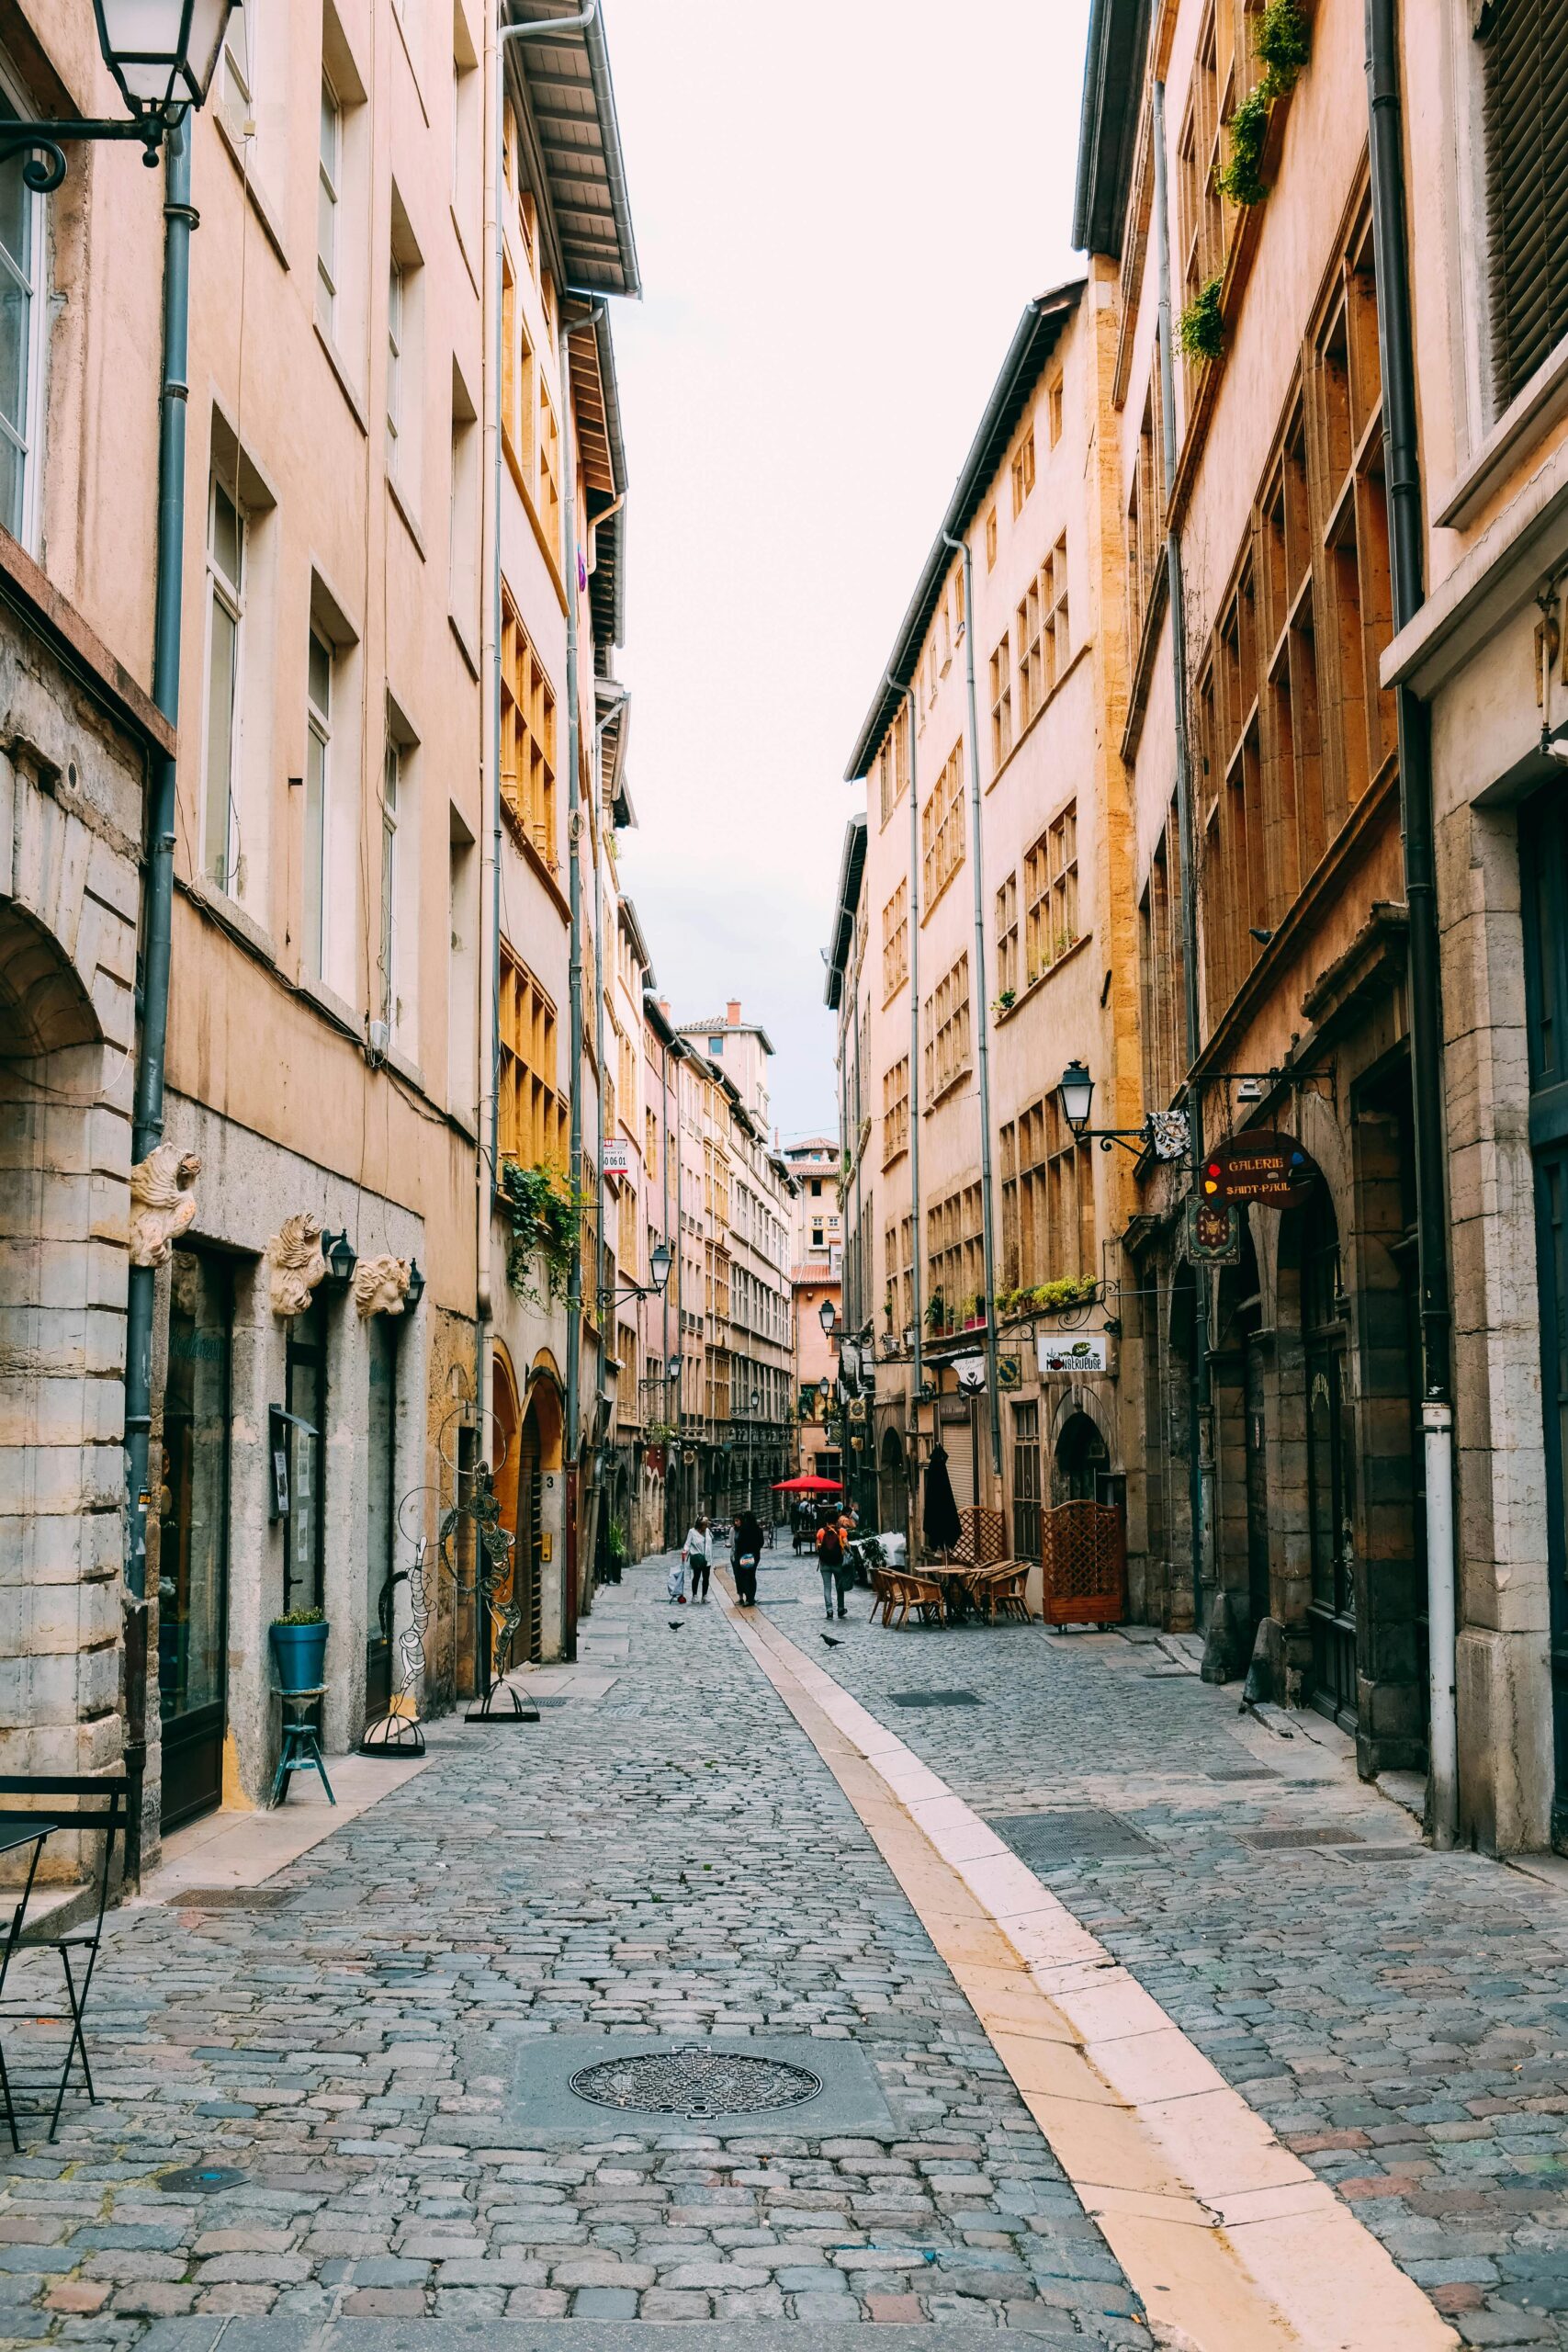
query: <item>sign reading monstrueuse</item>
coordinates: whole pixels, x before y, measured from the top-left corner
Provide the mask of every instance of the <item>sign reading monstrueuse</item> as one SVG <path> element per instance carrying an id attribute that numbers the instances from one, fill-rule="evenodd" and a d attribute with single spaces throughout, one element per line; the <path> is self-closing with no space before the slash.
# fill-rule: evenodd
<path id="1" fill-rule="evenodd" d="M 1302 1205 L 1309 1195 L 1312 1179 L 1316 1174 L 1315 1165 L 1294 1137 L 1270 1131 L 1258 1131 L 1227 1138 L 1216 1144 L 1204 1158 L 1201 1183 L 1202 1195 L 1207 1199 L 1230 1202 L 1256 1202 L 1281 1208 Z"/>

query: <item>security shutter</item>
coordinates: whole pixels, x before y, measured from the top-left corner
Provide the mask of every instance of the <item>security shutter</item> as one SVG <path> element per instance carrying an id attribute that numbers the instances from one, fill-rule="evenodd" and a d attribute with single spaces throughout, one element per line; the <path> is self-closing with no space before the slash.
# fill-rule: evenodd
<path id="1" fill-rule="evenodd" d="M 1568 46 L 1562 0 L 1492 0 L 1478 12 L 1477 37 L 1486 48 L 1485 141 L 1489 214 L 1488 254 L 1492 294 L 1495 396 L 1498 412 L 1507 405 L 1568 331 L 1568 240 L 1563 233 L 1568 195 Z"/>

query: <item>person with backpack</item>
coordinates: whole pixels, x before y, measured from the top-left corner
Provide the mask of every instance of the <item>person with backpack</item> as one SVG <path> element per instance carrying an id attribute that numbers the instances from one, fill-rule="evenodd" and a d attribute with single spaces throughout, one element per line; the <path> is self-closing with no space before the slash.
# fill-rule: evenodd
<path id="1" fill-rule="evenodd" d="M 755 1607 L 758 1566 L 762 1544 L 762 1529 L 754 1513 L 748 1510 L 741 1514 L 735 1527 L 732 1547 L 732 1563 L 739 1605 L 748 1608 Z"/>
<path id="2" fill-rule="evenodd" d="M 826 1618 L 830 1622 L 835 1616 L 835 1596 L 837 1600 L 837 1617 L 847 1618 L 846 1589 L 850 1569 L 840 1521 L 829 1518 L 820 1528 L 817 1540 L 818 1559 L 821 1579 Z"/>

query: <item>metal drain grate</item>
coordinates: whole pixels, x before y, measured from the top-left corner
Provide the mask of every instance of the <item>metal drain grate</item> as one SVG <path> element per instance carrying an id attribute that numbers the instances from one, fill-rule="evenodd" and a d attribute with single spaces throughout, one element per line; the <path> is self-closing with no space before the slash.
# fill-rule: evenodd
<path id="1" fill-rule="evenodd" d="M 919 1708 L 977 1706 L 981 1703 L 977 1694 L 964 1690 L 934 1690 L 890 1693 L 892 1703 L 904 1708 Z"/>
<path id="2" fill-rule="evenodd" d="M 1363 1861 L 1411 1861 L 1428 1858 L 1431 1850 L 1422 1844 L 1412 1842 L 1403 1844 L 1378 1846 L 1358 1843 L 1346 1844 L 1342 1858 L 1348 1860 Z"/>
<path id="3" fill-rule="evenodd" d="M 1250 1766 L 1234 1765 L 1203 1769 L 1202 1777 L 1213 1781 L 1227 1783 L 1270 1780 L 1278 1781 L 1283 1777 L 1276 1769 L 1258 1764 Z"/>
<path id="4" fill-rule="evenodd" d="M 175 2170 L 160 2177 L 156 2186 L 164 2193 L 180 2196 L 215 2194 L 244 2184 L 248 2176 L 239 2169 L 212 2165 L 197 2165 Z"/>
<path id="5" fill-rule="evenodd" d="M 1126 1819 L 1102 1808 L 1077 1807 L 1014 1816 L 992 1817 L 988 1824 L 1032 1869 L 1059 1869 L 1080 1860 L 1167 1860 L 1161 1849 Z"/>
<path id="6" fill-rule="evenodd" d="M 774 2059 L 690 2046 L 612 2058 L 573 2073 L 569 2086 L 577 2097 L 599 2106 L 693 2119 L 791 2109 L 815 2098 L 822 2089 L 821 2078 L 808 2069 Z"/>
<path id="7" fill-rule="evenodd" d="M 1351 1846 L 1359 1843 L 1354 1833 L 1340 1826 L 1314 1825 L 1279 1828 L 1265 1828 L 1243 1833 L 1244 1841 L 1258 1849 L 1292 1849 L 1335 1846 Z"/>
<path id="8" fill-rule="evenodd" d="M 166 1906 L 207 1910 L 235 1909 L 270 1910 L 277 1908 L 291 1899 L 291 1891 L 240 1886 L 225 1887 L 186 1888 L 175 1891 L 163 1898 Z"/>

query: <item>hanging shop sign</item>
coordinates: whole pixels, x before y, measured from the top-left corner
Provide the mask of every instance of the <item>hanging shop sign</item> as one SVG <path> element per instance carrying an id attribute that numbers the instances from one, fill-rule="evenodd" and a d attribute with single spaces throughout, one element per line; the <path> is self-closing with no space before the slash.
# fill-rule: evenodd
<path id="1" fill-rule="evenodd" d="M 1041 1374 L 1088 1374 L 1106 1373 L 1110 1367 L 1110 1337 L 1105 1332 L 1081 1335 L 1065 1334 L 1038 1340 L 1038 1362 Z"/>
<path id="2" fill-rule="evenodd" d="M 1241 1241 L 1241 1215 L 1238 1206 L 1230 1200 L 1208 1199 L 1194 1196 L 1189 1199 L 1186 1205 L 1186 1254 L 1190 1262 L 1239 1263 Z"/>
<path id="3" fill-rule="evenodd" d="M 633 1171 L 633 1156 L 631 1144 L 626 1141 L 605 1140 L 603 1149 L 602 1173 L 606 1177 L 627 1178 Z"/>
<path id="4" fill-rule="evenodd" d="M 998 1355 L 998 1383 L 1000 1392 L 1016 1391 L 1021 1387 L 1022 1360 L 1021 1354 L 1005 1351 Z"/>
<path id="5" fill-rule="evenodd" d="M 1205 1200 L 1234 1203 L 1255 1202 L 1281 1208 L 1303 1205 L 1309 1197 L 1312 1181 L 1317 1171 L 1314 1163 L 1294 1137 L 1271 1131 L 1255 1131 L 1229 1137 L 1215 1145 L 1204 1157 L 1201 1193 Z"/>

